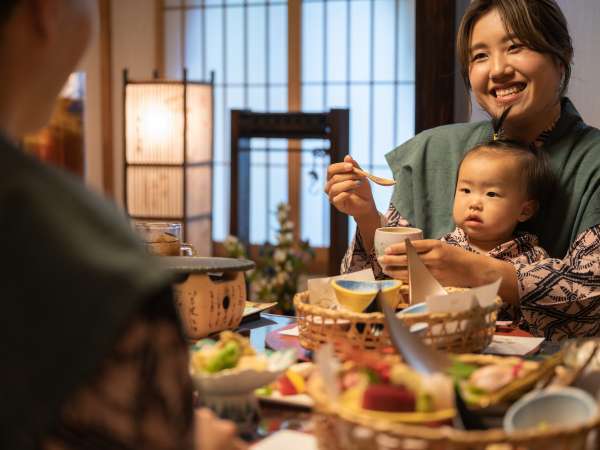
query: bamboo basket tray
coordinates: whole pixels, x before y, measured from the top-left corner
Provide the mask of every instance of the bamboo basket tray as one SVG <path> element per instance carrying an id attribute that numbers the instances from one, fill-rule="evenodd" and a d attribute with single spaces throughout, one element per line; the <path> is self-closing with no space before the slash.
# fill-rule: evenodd
<path id="1" fill-rule="evenodd" d="M 316 350 L 324 343 L 329 342 L 344 341 L 359 349 L 370 350 L 379 350 L 392 346 L 385 326 L 383 313 L 357 313 L 343 309 L 336 309 L 310 304 L 308 292 L 300 292 L 294 298 L 294 302 L 299 330 L 299 341 L 302 346 L 311 350 Z M 456 313 L 428 313 L 408 315 L 401 317 L 408 326 L 423 323 L 429 325 L 422 331 L 422 337 L 426 343 L 438 349 L 455 353 L 479 353 L 491 343 L 495 329 L 495 324 L 501 301 L 497 296 L 495 303 L 487 307 Z M 457 288 L 447 288 L 448 292 Z"/>
<path id="2" fill-rule="evenodd" d="M 321 390 L 311 386 L 310 393 L 315 402 L 313 423 L 319 450 L 541 450 L 586 450 L 597 449 L 597 433 L 600 428 L 600 416 L 575 426 L 553 427 L 543 430 L 534 429 L 508 433 L 501 429 L 493 429 L 482 431 L 467 431 L 455 429 L 449 426 L 433 427 L 386 422 L 359 415 L 355 415 L 328 402 Z"/>

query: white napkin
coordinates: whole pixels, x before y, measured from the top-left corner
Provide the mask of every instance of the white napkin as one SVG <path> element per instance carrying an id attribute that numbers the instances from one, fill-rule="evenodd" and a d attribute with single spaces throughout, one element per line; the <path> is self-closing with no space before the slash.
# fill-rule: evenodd
<path id="1" fill-rule="evenodd" d="M 431 296 L 447 295 L 444 289 L 427 268 L 418 255 L 417 251 L 408 239 L 405 241 L 409 273 L 409 290 L 410 288 L 409 300 L 410 304 L 416 304 L 424 301 Z"/>
<path id="2" fill-rule="evenodd" d="M 529 354 L 538 347 L 544 340 L 544 338 L 516 336 L 494 335 L 491 344 L 482 352 L 486 354 L 507 355 L 516 355 L 521 356 Z"/>
<path id="3" fill-rule="evenodd" d="M 298 326 L 295 326 L 279 332 L 280 335 L 294 336 L 297 337 L 299 336 L 299 330 Z"/>
<path id="4" fill-rule="evenodd" d="M 427 307 L 429 312 L 444 313 L 465 311 L 478 306 L 483 308 L 490 305 L 495 301 L 499 287 L 502 279 L 500 278 L 492 283 L 466 291 L 461 291 L 449 293 L 442 295 L 434 295 L 427 297 L 426 301 Z"/>

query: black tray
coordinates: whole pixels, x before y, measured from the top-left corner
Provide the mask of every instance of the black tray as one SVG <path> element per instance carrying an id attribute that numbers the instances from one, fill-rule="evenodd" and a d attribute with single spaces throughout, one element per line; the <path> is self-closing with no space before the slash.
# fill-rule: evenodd
<path id="1" fill-rule="evenodd" d="M 226 272 L 245 271 L 253 269 L 256 265 L 253 261 L 242 259 L 215 257 L 178 256 L 177 256 L 166 256 L 160 257 L 163 265 L 167 269 L 179 274 L 202 273 L 213 273 Z"/>

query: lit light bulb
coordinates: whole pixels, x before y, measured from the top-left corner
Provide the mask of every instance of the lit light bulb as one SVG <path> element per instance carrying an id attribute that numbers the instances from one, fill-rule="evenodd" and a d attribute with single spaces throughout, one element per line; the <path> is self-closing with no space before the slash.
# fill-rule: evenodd
<path id="1" fill-rule="evenodd" d="M 167 141 L 170 132 L 172 119 L 171 111 L 163 105 L 157 103 L 147 105 L 141 113 L 140 116 L 140 123 L 142 135 L 144 139 L 156 146 L 164 145 Z"/>

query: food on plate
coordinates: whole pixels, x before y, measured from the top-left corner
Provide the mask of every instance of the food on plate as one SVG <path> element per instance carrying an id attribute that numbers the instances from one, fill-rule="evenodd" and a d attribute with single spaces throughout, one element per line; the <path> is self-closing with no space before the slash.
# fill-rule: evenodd
<path id="1" fill-rule="evenodd" d="M 213 374 L 228 369 L 235 369 L 239 370 L 248 369 L 253 369 L 257 371 L 262 371 L 267 370 L 267 359 L 265 355 L 257 354 L 250 345 L 248 339 L 236 333 L 229 331 L 223 331 L 220 335 L 219 340 L 215 342 L 211 340 L 205 339 L 195 344 L 192 348 L 190 365 L 193 373 L 200 373 Z"/>
<path id="2" fill-rule="evenodd" d="M 461 355 L 456 358 L 452 367 L 449 372 L 460 388 L 463 397 L 468 404 L 483 407 L 505 400 L 512 399 L 530 388 L 541 378 L 551 373 L 554 367 L 560 362 L 562 355 L 557 355 L 541 360 L 531 360 L 518 357 L 507 357 L 487 355 Z"/>
<path id="3" fill-rule="evenodd" d="M 258 394 L 264 396 L 268 396 L 276 392 L 282 396 L 289 396 L 303 394 L 306 392 L 307 379 L 311 374 L 314 369 L 314 364 L 310 362 L 305 362 L 292 365 L 272 383 L 270 385 L 260 389 L 259 390 Z"/>
<path id="4" fill-rule="evenodd" d="M 324 392 L 331 398 L 338 398 L 338 414 L 352 414 L 367 415 L 372 418 L 407 423 L 437 424 L 448 423 L 456 413 L 454 402 L 455 386 L 459 388 L 463 398 L 472 407 L 483 408 L 507 400 L 512 400 L 535 385 L 538 380 L 551 372 L 561 358 L 561 354 L 535 360 L 525 358 L 470 354 L 451 356 L 452 363 L 446 373 L 422 374 L 402 362 L 397 355 L 384 354 L 375 352 L 360 352 L 341 346 L 342 363 L 328 365 L 322 358 L 320 373 L 330 381 L 317 377 L 316 383 L 310 383 L 309 390 L 317 402 Z M 331 390 L 332 383 L 329 377 L 332 372 L 338 384 Z"/>
<path id="5" fill-rule="evenodd" d="M 400 361 L 395 355 L 383 355 L 372 352 L 354 352 L 346 354 L 346 359 L 339 367 L 336 378 L 339 385 L 339 410 L 343 413 L 353 414 L 397 422 L 439 424 L 448 422 L 455 415 L 453 386 L 451 377 L 443 374 L 425 375 L 419 373 Z"/>

